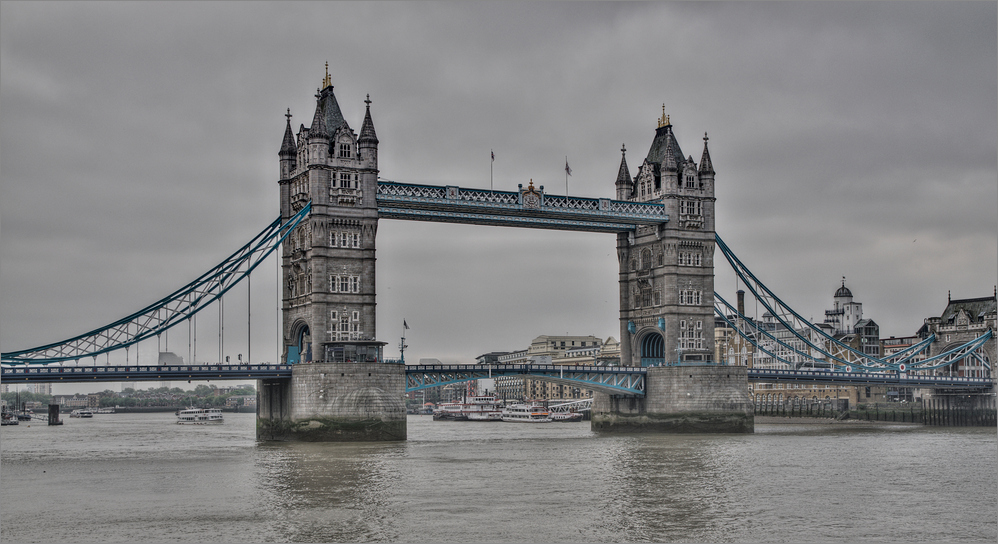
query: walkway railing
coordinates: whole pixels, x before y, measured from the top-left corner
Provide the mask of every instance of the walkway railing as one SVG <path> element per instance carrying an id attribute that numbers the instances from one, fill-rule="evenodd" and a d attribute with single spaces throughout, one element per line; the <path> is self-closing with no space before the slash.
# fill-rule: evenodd
<path id="1" fill-rule="evenodd" d="M 542 189 L 522 188 L 518 191 L 494 191 L 458 187 L 411 184 L 379 180 L 377 196 L 379 217 L 385 218 L 458 223 L 598 232 L 618 232 L 633 231 L 640 225 L 654 225 L 670 221 L 663 204 L 618 201 L 609 199 L 545 195 Z"/>

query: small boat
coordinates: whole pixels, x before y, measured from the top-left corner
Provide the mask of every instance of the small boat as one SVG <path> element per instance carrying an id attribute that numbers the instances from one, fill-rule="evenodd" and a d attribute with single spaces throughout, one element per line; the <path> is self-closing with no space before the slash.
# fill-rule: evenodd
<path id="1" fill-rule="evenodd" d="M 93 418 L 93 412 L 88 409 L 78 409 L 71 412 L 70 417 L 77 418 Z"/>
<path id="2" fill-rule="evenodd" d="M 509 422 L 544 423 L 553 421 L 550 413 L 546 407 L 540 405 L 514 404 L 504 408 L 501 417 L 502 421 Z"/>
<path id="3" fill-rule="evenodd" d="M 177 424 L 197 425 L 210 424 L 221 424 L 224 422 L 221 409 L 215 408 L 188 408 L 177 412 Z"/>
<path id="4" fill-rule="evenodd" d="M 4 426 L 11 425 L 19 425 L 19 419 L 10 412 L 2 412 L 2 418 L 0 418 L 0 425 Z"/>
<path id="5" fill-rule="evenodd" d="M 550 414 L 553 421 L 562 422 L 570 422 L 581 421 L 583 418 L 583 414 L 578 412 L 554 412 Z"/>
<path id="6" fill-rule="evenodd" d="M 111 407 L 107 407 L 103 408 L 100 408 L 94 413 L 99 414 L 112 414 L 116 413 L 115 408 Z"/>

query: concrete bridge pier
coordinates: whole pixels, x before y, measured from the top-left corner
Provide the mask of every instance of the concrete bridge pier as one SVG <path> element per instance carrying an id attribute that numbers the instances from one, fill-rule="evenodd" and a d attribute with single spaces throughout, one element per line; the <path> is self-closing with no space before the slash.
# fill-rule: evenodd
<path id="1" fill-rule="evenodd" d="M 592 409 L 591 429 L 598 432 L 720 433 L 754 433 L 754 411 L 751 397 L 748 390 L 747 367 L 706 365 L 702 366 L 672 366 L 647 368 L 645 398 L 622 397 L 596 393 Z"/>
<path id="2" fill-rule="evenodd" d="M 257 439 L 265 441 L 304 441 L 313 442 L 406 440 L 407 436 L 406 414 L 403 399 L 405 388 L 404 366 L 398 364 L 349 362 L 351 363 L 304 363 L 295 365 L 290 379 L 259 380 L 257 411 Z"/>

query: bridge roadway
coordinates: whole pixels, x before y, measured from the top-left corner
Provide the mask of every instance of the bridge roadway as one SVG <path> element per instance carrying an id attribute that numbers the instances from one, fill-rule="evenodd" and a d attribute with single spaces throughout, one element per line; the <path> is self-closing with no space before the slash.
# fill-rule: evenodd
<path id="1" fill-rule="evenodd" d="M 30 383 L 217 380 L 291 378 L 292 364 L 261 363 L 257 364 L 221 364 L 142 366 L 65 366 L 45 365 L 3 366 L 2 381 L 6 383 Z M 644 396 L 647 368 L 638 367 L 540 365 L 406 365 L 406 391 L 413 391 L 476 379 L 493 378 L 501 376 L 527 376 L 573 384 L 611 394 L 627 396 Z M 991 378 L 976 378 L 883 373 L 761 369 L 750 368 L 748 372 L 749 382 L 797 382 L 854 385 L 882 385 L 906 387 L 954 388 L 992 390 L 995 384 Z"/>

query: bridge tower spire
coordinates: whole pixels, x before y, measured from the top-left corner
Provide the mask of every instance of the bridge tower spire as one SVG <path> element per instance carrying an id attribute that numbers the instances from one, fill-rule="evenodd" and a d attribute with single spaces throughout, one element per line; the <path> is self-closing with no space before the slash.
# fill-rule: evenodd
<path id="1" fill-rule="evenodd" d="M 316 93 L 316 107 L 310 128 L 300 128 L 297 147 L 290 136 L 290 117 L 280 155 L 282 165 L 281 194 L 283 212 L 294 213 L 311 201 L 311 215 L 284 242 L 283 314 L 284 340 L 283 359 L 288 362 L 381 361 L 383 343 L 376 340 L 375 293 L 375 241 L 378 219 L 375 195 L 377 187 L 377 139 L 371 119 L 369 99 L 362 132 L 359 139 L 342 116 L 327 69 L 322 88 Z"/>
<path id="2" fill-rule="evenodd" d="M 713 168 L 705 146 L 699 169 L 691 157 L 684 158 L 669 117 L 663 113 L 650 149 L 636 175 L 634 191 L 628 195 L 627 200 L 662 203 L 666 208 L 670 221 L 656 226 L 639 226 L 633 234 L 618 233 L 621 346 L 622 365 L 648 366 L 666 363 L 703 363 L 713 361 L 713 298 L 714 190 Z"/>
<path id="3" fill-rule="evenodd" d="M 383 345 L 376 336 L 375 240 L 378 226 L 377 187 L 379 141 L 374 130 L 369 98 L 360 136 L 356 135 L 344 118 L 337 101 L 327 65 L 321 87 L 316 92 L 316 107 L 310 127 L 301 126 L 296 139 L 291 135 L 290 112 L 280 153 L 281 177 L 279 181 L 282 216 L 288 218 L 311 203 L 310 213 L 282 243 L 282 362 L 294 364 L 291 381 L 261 383 L 261 415 L 257 437 L 273 440 L 392 440 L 405 438 L 405 413 L 401 398 L 404 387 L 404 373 L 399 365 L 383 365 Z"/>

